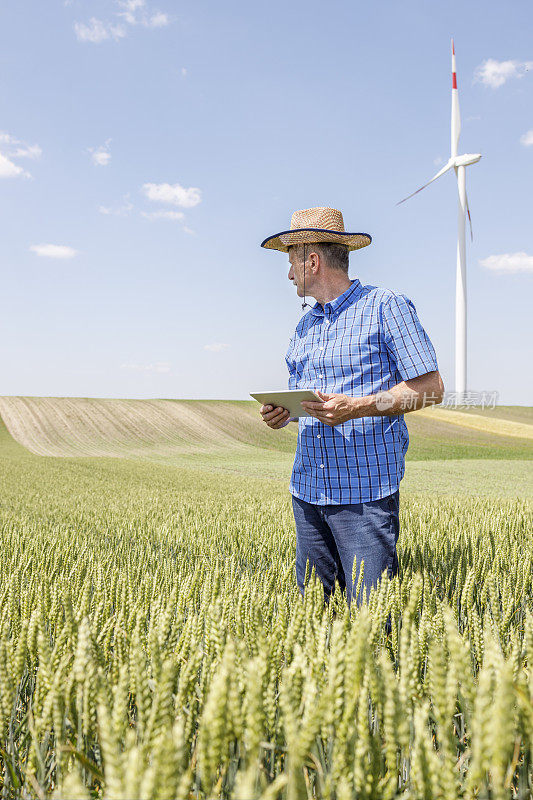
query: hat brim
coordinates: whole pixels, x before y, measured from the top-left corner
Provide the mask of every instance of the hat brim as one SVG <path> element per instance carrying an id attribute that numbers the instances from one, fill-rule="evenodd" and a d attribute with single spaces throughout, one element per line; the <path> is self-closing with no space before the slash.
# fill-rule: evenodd
<path id="1" fill-rule="evenodd" d="M 366 233 L 356 233 L 333 231 L 327 229 L 309 228 L 302 228 L 280 232 L 266 239 L 261 243 L 261 247 L 269 249 L 275 249 L 282 252 L 288 252 L 288 247 L 294 245 L 306 243 L 332 242 L 346 245 L 350 251 L 359 249 L 369 245 L 372 241 L 372 237 Z"/>

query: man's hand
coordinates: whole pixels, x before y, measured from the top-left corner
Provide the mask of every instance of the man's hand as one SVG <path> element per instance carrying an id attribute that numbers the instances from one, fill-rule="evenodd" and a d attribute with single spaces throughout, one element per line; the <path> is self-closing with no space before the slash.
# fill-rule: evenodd
<path id="1" fill-rule="evenodd" d="M 333 427 L 348 420 L 369 416 L 387 416 L 400 415 L 431 405 L 441 403 L 444 395 L 444 386 L 439 371 L 433 371 L 412 379 L 404 380 L 383 392 L 362 397 L 352 397 L 342 394 L 326 393 L 316 390 L 322 401 L 302 401 L 302 405 L 309 414 L 324 423 Z"/>
<path id="2" fill-rule="evenodd" d="M 311 416 L 315 417 L 324 423 L 333 427 L 346 421 L 364 415 L 358 413 L 358 402 L 363 398 L 350 397 L 344 394 L 324 393 L 319 390 L 315 390 L 321 399 L 321 402 L 315 401 L 302 401 L 301 405 Z"/>
<path id="3" fill-rule="evenodd" d="M 283 427 L 288 424 L 289 418 L 289 411 L 281 407 L 274 408 L 270 405 L 262 405 L 260 411 L 264 422 L 273 429 L 278 429 Z"/>

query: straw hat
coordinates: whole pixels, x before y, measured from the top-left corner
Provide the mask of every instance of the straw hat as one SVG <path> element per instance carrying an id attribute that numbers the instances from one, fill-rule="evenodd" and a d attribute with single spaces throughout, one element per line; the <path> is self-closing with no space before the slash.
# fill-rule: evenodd
<path id="1" fill-rule="evenodd" d="M 327 207 L 315 207 L 294 212 L 291 219 L 291 227 L 289 231 L 283 231 L 267 238 L 261 243 L 262 247 L 288 252 L 288 246 L 306 243 L 332 242 L 346 245 L 350 251 L 362 248 L 370 244 L 372 239 L 368 233 L 350 233 L 345 231 L 342 213 L 339 210 Z"/>

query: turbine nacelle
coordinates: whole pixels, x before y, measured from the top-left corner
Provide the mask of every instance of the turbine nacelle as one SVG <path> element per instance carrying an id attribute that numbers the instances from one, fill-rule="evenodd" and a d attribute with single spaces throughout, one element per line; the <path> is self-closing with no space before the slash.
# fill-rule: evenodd
<path id="1" fill-rule="evenodd" d="M 431 183 L 453 168 L 470 165 L 479 161 L 481 157 L 481 154 L 465 154 L 458 156 L 451 156 L 447 163 L 425 184 L 414 192 L 396 204 L 402 203 L 419 192 Z"/>
<path id="2" fill-rule="evenodd" d="M 478 162 L 482 158 L 481 154 L 465 154 L 460 156 L 456 156 L 453 158 L 454 166 L 467 166 Z"/>

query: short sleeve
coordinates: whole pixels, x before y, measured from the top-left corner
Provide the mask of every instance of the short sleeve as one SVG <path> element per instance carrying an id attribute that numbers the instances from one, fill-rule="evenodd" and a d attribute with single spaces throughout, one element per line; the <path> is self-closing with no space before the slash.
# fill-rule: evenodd
<path id="1" fill-rule="evenodd" d="M 389 299 L 382 307 L 382 316 L 385 345 L 392 359 L 396 362 L 398 372 L 403 380 L 408 380 L 438 369 L 436 354 L 432 344 L 426 332 L 419 321 L 414 304 L 409 298 L 402 294 L 398 294 Z"/>
<path id="2" fill-rule="evenodd" d="M 297 380 L 296 370 L 296 366 L 291 356 L 292 352 L 292 348 L 294 337 L 292 337 L 289 344 L 285 358 L 288 370 L 289 371 L 288 388 L 290 390 L 297 388 L 296 384 Z"/>

